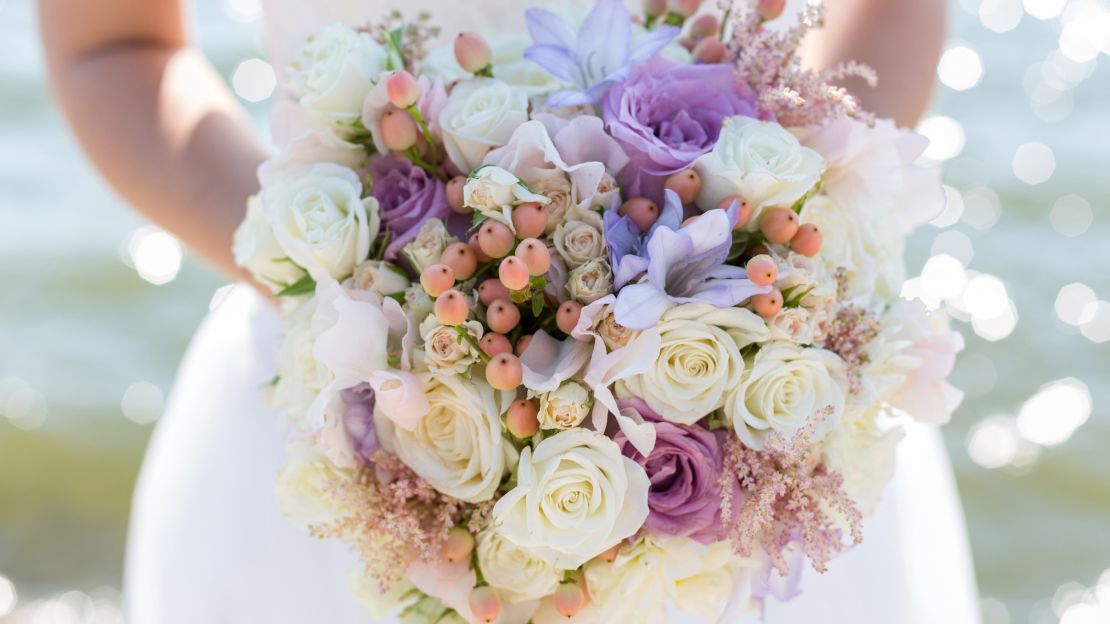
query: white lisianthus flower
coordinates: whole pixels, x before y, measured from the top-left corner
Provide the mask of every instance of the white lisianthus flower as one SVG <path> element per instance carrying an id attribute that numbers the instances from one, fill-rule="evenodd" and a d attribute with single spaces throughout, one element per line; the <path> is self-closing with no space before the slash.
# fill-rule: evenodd
<path id="1" fill-rule="evenodd" d="M 462 171 L 469 172 L 481 165 L 484 158 L 491 148 L 505 144 L 516 128 L 528 120 L 528 99 L 525 93 L 495 79 L 480 78 L 462 82 L 454 87 L 446 105 L 440 113 L 439 122 L 446 150 L 451 161 Z"/>
<path id="2" fill-rule="evenodd" d="M 592 406 L 592 402 L 586 388 L 576 381 L 568 381 L 552 392 L 547 392 L 540 395 L 539 411 L 538 416 L 541 428 L 546 429 L 570 429 L 579 426 L 589 413 Z"/>
<path id="3" fill-rule="evenodd" d="M 493 525 L 509 540 L 533 556 L 561 569 L 574 569 L 638 531 L 648 515 L 647 496 L 650 483 L 642 467 L 622 455 L 617 444 L 602 434 L 576 427 L 545 439 L 533 449 L 525 448 L 519 461 L 516 487 L 498 500 L 493 511 Z"/>
<path id="4" fill-rule="evenodd" d="M 567 277 L 566 291 L 571 297 L 584 304 L 592 303 L 611 293 L 613 276 L 611 268 L 605 259 L 595 259 L 586 262 L 572 270 Z"/>
<path id="5" fill-rule="evenodd" d="M 483 166 L 470 175 L 464 188 L 464 204 L 486 217 L 502 222 L 515 232 L 511 217 L 513 208 L 521 203 L 536 202 L 546 204 L 550 201 L 547 197 L 533 192 L 513 173 L 496 166 Z"/>
<path id="6" fill-rule="evenodd" d="M 277 292 L 301 279 L 306 274 L 303 270 L 288 259 L 275 238 L 273 227 L 265 216 L 259 196 L 255 195 L 248 200 L 246 217 L 235 231 L 233 248 L 234 258 L 237 265 L 248 270 L 257 280 L 266 284 L 272 291 Z"/>
<path id="7" fill-rule="evenodd" d="M 815 259 L 823 263 L 830 273 L 842 267 L 846 272 L 846 297 L 868 301 L 876 297 L 887 299 L 897 298 L 906 276 L 903 254 L 905 237 L 891 226 L 889 221 L 872 219 L 860 214 L 856 208 L 820 194 L 807 201 L 801 216 L 806 223 L 814 225 L 823 233 L 821 252 Z"/>
<path id="8" fill-rule="evenodd" d="M 863 409 L 848 408 L 837 427 L 830 431 L 823 445 L 824 461 L 829 468 L 842 476 L 844 480 L 843 489 L 866 517 L 873 513 L 886 487 L 893 478 L 895 466 L 895 453 L 898 443 L 904 438 L 905 432 L 901 427 L 881 428 L 878 423 L 879 408 L 873 404 Z"/>
<path id="9" fill-rule="evenodd" d="M 419 375 L 430 408 L 411 431 L 394 426 L 388 419 L 376 414 L 375 420 L 383 448 L 393 453 L 440 492 L 470 503 L 483 502 L 493 497 L 507 468 L 516 460 L 516 450 L 502 438 L 501 416 L 513 399 L 511 394 L 499 392 L 480 379 L 465 380 L 457 376 L 441 376 Z"/>
<path id="10" fill-rule="evenodd" d="M 749 364 L 741 382 L 732 389 L 724 405 L 725 414 L 731 421 L 738 437 L 749 447 L 757 450 L 761 449 L 766 435 L 773 430 L 788 437 L 807 424 L 812 417 L 825 408 L 833 409 L 829 419 L 816 432 L 820 434 L 828 430 L 843 413 L 847 395 L 847 381 L 842 360 L 832 352 L 817 348 L 805 348 L 789 342 L 776 342 L 763 345 Z"/>
<path id="11" fill-rule="evenodd" d="M 416 237 L 402 248 L 402 253 L 419 273 L 429 266 L 439 262 L 446 247 L 458 240 L 447 231 L 445 224 L 441 220 L 433 218 L 426 221 L 422 226 Z"/>
<path id="12" fill-rule="evenodd" d="M 362 198 L 362 185 L 356 172 L 341 166 L 326 163 L 299 170 L 279 179 L 262 190 L 261 201 L 268 221 L 273 225 L 275 238 L 283 251 L 293 262 L 306 269 L 318 282 L 325 275 L 337 280 L 345 279 L 368 255 L 372 241 L 377 237 L 380 227 L 379 204 L 373 197 Z"/>
<path id="13" fill-rule="evenodd" d="M 692 424 L 724 405 L 728 392 L 738 384 L 745 369 L 745 362 L 739 350 L 750 344 L 767 339 L 768 331 L 762 319 L 749 310 L 742 308 L 717 308 L 704 304 L 686 304 L 671 309 L 664 314 L 658 326 L 661 338 L 661 347 L 657 357 L 645 373 L 617 382 L 620 395 L 640 397 L 655 411 L 669 421 L 684 424 Z"/>
<path id="14" fill-rule="evenodd" d="M 487 529 L 477 536 L 476 553 L 480 569 L 486 582 L 499 591 L 502 597 L 510 603 L 518 603 L 540 599 L 554 593 L 563 576 L 563 571 L 540 559 L 533 556 L 502 536 L 497 530 Z"/>
<path id="15" fill-rule="evenodd" d="M 333 24 L 322 29 L 312 36 L 292 62 L 290 78 L 292 88 L 299 98 L 301 105 L 310 110 L 324 114 L 338 121 L 352 121 L 359 116 L 365 98 L 383 71 L 387 70 L 390 62 L 388 52 L 368 33 L 359 31 L 347 25 Z"/>
<path id="16" fill-rule="evenodd" d="M 604 227 L 601 216 L 597 213 L 592 211 L 574 211 L 571 218 L 556 227 L 553 237 L 555 248 L 567 263 L 568 267 L 573 268 L 595 259 L 608 258 L 608 248 L 603 233 Z"/>
<path id="17" fill-rule="evenodd" d="M 280 512 L 294 522 L 306 528 L 326 524 L 342 517 L 350 511 L 340 507 L 335 499 L 329 492 L 329 487 L 339 483 L 353 481 L 355 475 L 350 471 L 337 467 L 322 456 L 306 455 L 305 457 L 295 458 L 283 466 L 279 472 L 275 486 L 276 503 Z"/>
<path id="18" fill-rule="evenodd" d="M 474 345 L 482 338 L 484 331 L 482 324 L 475 320 L 469 320 L 458 326 L 469 334 L 473 342 L 461 338 L 456 327 L 442 325 L 433 314 L 429 314 L 418 327 L 424 344 L 424 365 L 434 374 L 442 376 L 465 374 L 480 358 L 479 351 Z"/>
<path id="19" fill-rule="evenodd" d="M 752 227 L 758 227 L 759 212 L 765 208 L 792 205 L 813 189 L 820 179 L 826 165 L 824 159 L 815 151 L 801 145 L 796 137 L 777 123 L 738 116 L 726 119 L 713 150 L 697 159 L 694 167 L 702 180 L 702 188 L 696 204 L 704 211 L 716 208 L 726 197 L 738 195 L 746 199 L 753 209 Z"/>
<path id="20" fill-rule="evenodd" d="M 357 289 L 370 291 L 384 297 L 402 293 L 411 285 L 411 281 L 400 268 L 390 262 L 375 260 L 367 260 L 357 266 L 351 279 L 350 287 Z"/>

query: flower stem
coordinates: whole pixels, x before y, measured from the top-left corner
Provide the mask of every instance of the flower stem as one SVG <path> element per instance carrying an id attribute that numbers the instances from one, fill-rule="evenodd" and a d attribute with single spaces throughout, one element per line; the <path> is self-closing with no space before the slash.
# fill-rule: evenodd
<path id="1" fill-rule="evenodd" d="M 440 164 L 439 149 L 434 137 L 427 123 L 417 105 L 414 104 L 408 108 L 408 112 L 412 115 L 422 131 L 423 135 L 429 146 L 430 154 L 430 160 L 435 164 Z"/>

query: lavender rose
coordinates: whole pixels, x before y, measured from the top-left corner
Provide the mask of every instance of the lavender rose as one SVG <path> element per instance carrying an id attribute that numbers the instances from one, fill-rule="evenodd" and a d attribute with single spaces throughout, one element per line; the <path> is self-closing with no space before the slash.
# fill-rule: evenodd
<path id="1" fill-rule="evenodd" d="M 632 196 L 645 196 L 661 204 L 664 177 L 690 166 L 698 157 L 712 149 L 718 137 L 723 119 L 736 115 L 756 116 L 755 96 L 739 85 L 729 65 L 688 65 L 658 57 L 635 69 L 628 80 L 610 90 L 603 103 L 603 119 L 611 135 L 621 143 L 632 162 L 622 171 L 621 180 Z"/>
<path id="2" fill-rule="evenodd" d="M 353 449 L 358 457 L 367 462 L 380 449 L 373 417 L 375 401 L 374 391 L 370 385 L 365 382 L 355 386 L 341 391 L 341 399 L 348 407 L 343 418 L 344 427 L 351 438 Z"/>
<path id="3" fill-rule="evenodd" d="M 639 463 L 647 473 L 650 483 L 648 498 L 649 514 L 644 527 L 650 532 L 679 536 L 688 536 L 695 539 L 709 541 L 719 538 L 722 530 L 720 519 L 720 476 L 722 471 L 723 451 L 717 436 L 703 427 L 680 425 L 665 421 L 640 399 L 630 399 L 617 402 L 622 410 L 634 409 L 647 421 L 654 425 L 656 432 L 656 445 L 647 458 L 640 454 L 621 432 L 614 437 L 625 456 Z"/>
<path id="4" fill-rule="evenodd" d="M 444 183 L 432 177 L 406 159 L 384 156 L 375 156 L 370 163 L 370 172 L 373 179 L 371 193 L 379 202 L 382 222 L 393 235 L 385 255 L 385 259 L 394 259 L 404 245 L 415 238 L 421 227 L 429 218 L 446 219 L 451 213 L 446 197 Z"/>

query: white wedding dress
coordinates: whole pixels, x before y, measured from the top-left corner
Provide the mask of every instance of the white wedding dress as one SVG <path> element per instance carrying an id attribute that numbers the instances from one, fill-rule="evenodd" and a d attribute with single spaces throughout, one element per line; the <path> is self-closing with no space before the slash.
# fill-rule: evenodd
<path id="1" fill-rule="evenodd" d="M 278 414 L 262 405 L 259 391 L 272 376 L 282 326 L 276 312 L 248 287 L 238 285 L 217 305 L 197 333 L 184 360 L 165 415 L 154 433 L 135 493 L 126 565 L 125 596 L 130 624 L 376 624 L 349 590 L 346 573 L 355 560 L 340 544 L 315 540 L 278 514 L 273 497 L 273 481 L 284 456 Z M 788 604 L 768 603 L 768 624 L 973 624 L 979 621 L 976 590 L 962 515 L 949 463 L 939 436 L 933 429 L 913 428 L 900 448 L 895 482 L 887 490 L 879 510 L 865 525 L 865 543 L 833 562 L 825 576 L 806 571 L 802 584 L 803 594 Z M 521 27 L 524 2 L 509 0 L 456 1 L 406 0 L 267 0 L 268 40 L 275 67 L 285 67 L 290 53 L 317 26 L 342 19 L 355 24 L 379 18 L 396 6 L 412 16 L 420 9 L 432 10 L 449 31 Z"/>

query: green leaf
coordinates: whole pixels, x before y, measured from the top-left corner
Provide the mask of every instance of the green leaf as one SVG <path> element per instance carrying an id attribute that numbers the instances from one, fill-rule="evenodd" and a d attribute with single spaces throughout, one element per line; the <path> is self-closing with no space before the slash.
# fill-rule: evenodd
<path id="1" fill-rule="evenodd" d="M 300 296 L 313 293 L 316 287 L 316 282 L 312 277 L 306 274 L 299 280 L 287 286 L 275 294 L 275 296 L 282 297 L 289 297 Z"/>
<path id="2" fill-rule="evenodd" d="M 543 310 L 544 300 L 544 296 L 542 290 L 535 293 L 532 298 L 531 305 L 533 316 L 539 317 Z"/>

